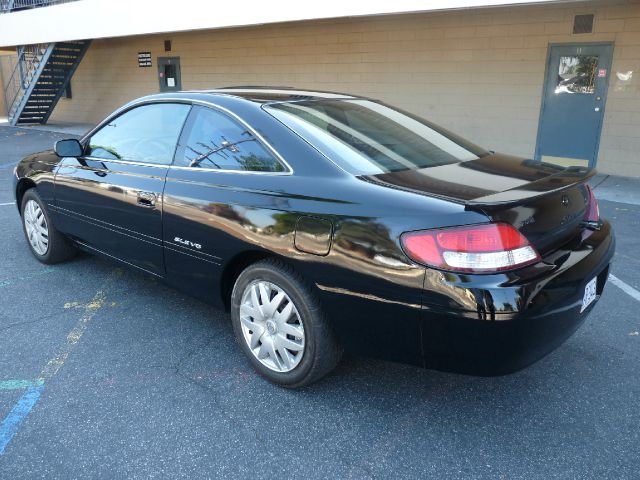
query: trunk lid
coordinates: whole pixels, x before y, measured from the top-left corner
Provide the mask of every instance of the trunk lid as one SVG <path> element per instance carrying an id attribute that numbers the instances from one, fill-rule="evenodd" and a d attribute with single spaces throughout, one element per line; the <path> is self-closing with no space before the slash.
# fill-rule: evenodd
<path id="1" fill-rule="evenodd" d="M 440 198 L 462 204 L 468 209 L 483 212 L 493 221 L 509 223 L 515 227 L 543 254 L 553 250 L 580 234 L 588 200 L 585 182 L 595 174 L 594 170 L 576 167 L 566 168 L 555 165 L 498 154 L 491 154 L 475 160 L 415 170 L 410 170 L 360 177 L 364 180 L 389 187 Z"/>

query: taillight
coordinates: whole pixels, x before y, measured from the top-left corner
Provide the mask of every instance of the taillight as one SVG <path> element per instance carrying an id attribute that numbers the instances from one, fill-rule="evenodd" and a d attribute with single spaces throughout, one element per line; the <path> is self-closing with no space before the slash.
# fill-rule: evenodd
<path id="1" fill-rule="evenodd" d="M 583 221 L 589 224 L 597 225 L 600 219 L 599 214 L 599 207 L 595 196 L 590 186 L 586 184 L 587 194 L 587 205 Z"/>
<path id="2" fill-rule="evenodd" d="M 540 261 L 540 255 L 522 234 L 511 225 L 503 223 L 486 224 L 409 232 L 401 234 L 401 242 L 405 252 L 410 258 L 418 263 L 440 269 L 462 272 L 473 272 L 486 273 L 516 269 Z"/>

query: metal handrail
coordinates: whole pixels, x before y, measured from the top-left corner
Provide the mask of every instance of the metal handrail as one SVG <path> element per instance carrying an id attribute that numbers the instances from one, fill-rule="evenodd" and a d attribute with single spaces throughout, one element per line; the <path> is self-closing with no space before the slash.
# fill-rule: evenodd
<path id="1" fill-rule="evenodd" d="M 40 7 L 48 6 L 57 4 L 68 3 L 79 0 L 0 0 L 0 14 L 29 9 Z"/>
<path id="2" fill-rule="evenodd" d="M 36 72 L 44 54 L 48 48 L 48 44 L 38 44 L 34 45 L 24 46 L 18 48 L 18 60 L 5 88 L 5 104 L 9 119 L 13 117 L 22 97 L 27 90 Z"/>

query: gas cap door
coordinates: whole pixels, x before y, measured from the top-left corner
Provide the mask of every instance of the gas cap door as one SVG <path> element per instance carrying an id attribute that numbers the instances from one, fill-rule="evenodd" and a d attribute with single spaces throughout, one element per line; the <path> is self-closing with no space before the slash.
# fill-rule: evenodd
<path id="1" fill-rule="evenodd" d="M 328 220 L 316 217 L 308 216 L 301 216 L 298 220 L 296 226 L 295 239 L 294 241 L 296 249 L 303 252 L 321 256 L 327 255 L 330 251 L 332 234 L 332 223 Z"/>

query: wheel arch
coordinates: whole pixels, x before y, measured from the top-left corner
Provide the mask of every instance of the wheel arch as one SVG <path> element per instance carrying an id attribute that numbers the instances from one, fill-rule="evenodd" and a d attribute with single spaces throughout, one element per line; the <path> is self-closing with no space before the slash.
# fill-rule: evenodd
<path id="1" fill-rule="evenodd" d="M 231 298 L 231 294 L 236 280 L 242 271 L 252 264 L 265 259 L 272 258 L 282 258 L 272 252 L 261 250 L 249 250 L 236 254 L 225 266 L 221 277 L 220 288 L 220 293 L 223 305 L 228 312 L 230 310 Z"/>
<path id="2" fill-rule="evenodd" d="M 21 178 L 17 183 L 15 193 L 16 202 L 19 212 L 21 209 L 22 200 L 26 191 L 32 188 L 36 188 L 36 183 L 32 179 L 26 178 Z"/>

